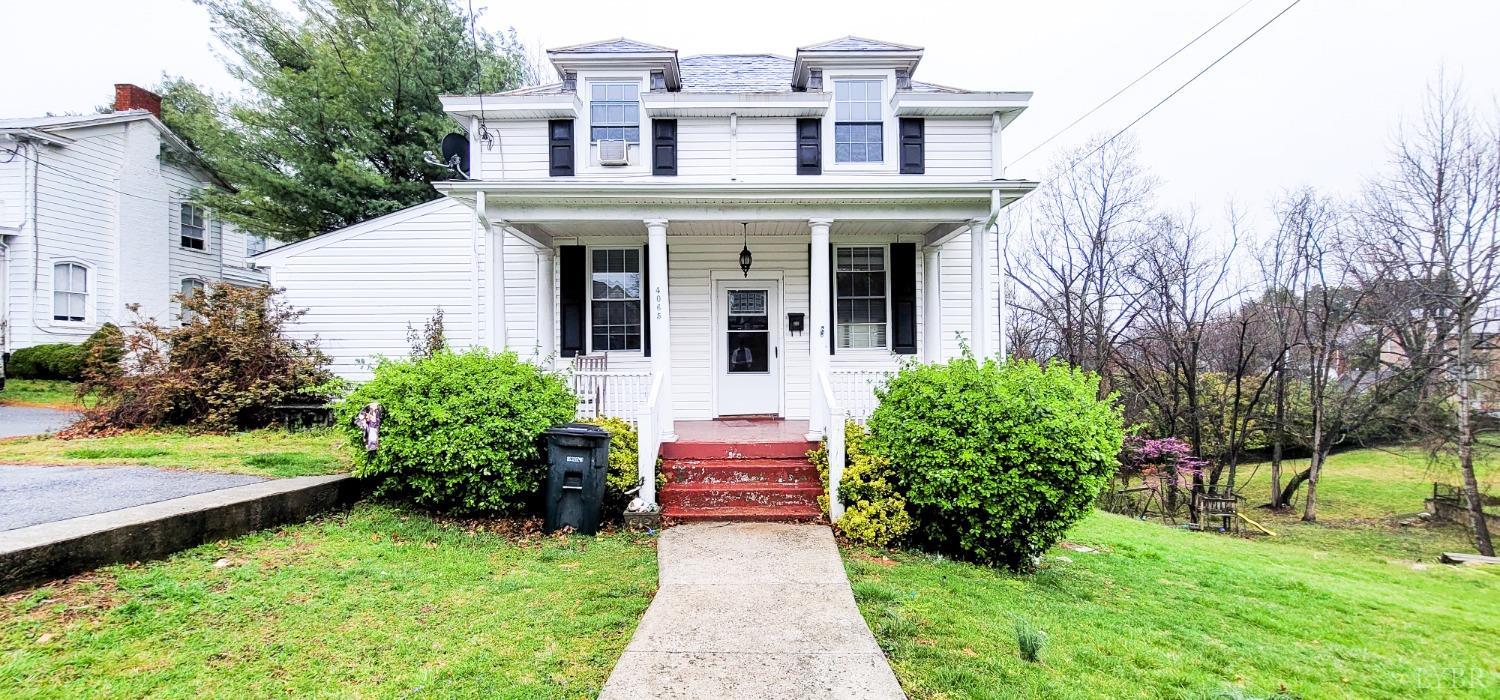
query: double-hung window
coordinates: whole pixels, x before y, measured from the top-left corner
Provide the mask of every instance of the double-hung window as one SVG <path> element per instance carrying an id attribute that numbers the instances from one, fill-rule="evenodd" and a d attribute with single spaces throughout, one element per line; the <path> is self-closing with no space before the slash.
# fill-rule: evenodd
<path id="1" fill-rule="evenodd" d="M 834 139 L 836 163 L 879 163 L 883 161 L 883 80 L 836 80 L 835 85 L 835 127 Z"/>
<path id="2" fill-rule="evenodd" d="M 204 250 L 206 246 L 206 231 L 204 209 L 189 203 L 182 203 L 180 207 L 180 246 L 196 250 Z"/>
<path id="3" fill-rule="evenodd" d="M 639 350 L 642 345 L 642 283 L 641 250 L 637 248 L 597 248 L 591 250 L 591 285 L 590 310 L 592 351 Z"/>
<path id="4" fill-rule="evenodd" d="M 195 278 L 183 278 L 180 283 L 180 291 L 182 298 L 181 324 L 185 326 L 190 324 L 196 316 L 188 307 L 188 303 L 201 291 L 206 291 L 206 287 L 203 281 Z"/>
<path id="5" fill-rule="evenodd" d="M 623 82 L 592 82 L 591 86 L 590 117 L 591 141 L 610 140 L 622 140 L 632 143 L 640 143 L 639 94 L 639 84 Z"/>
<path id="6" fill-rule="evenodd" d="M 53 321 L 82 322 L 86 320 L 88 297 L 88 268 L 78 263 L 56 263 L 53 269 Z"/>
<path id="7" fill-rule="evenodd" d="M 837 247 L 835 256 L 836 318 L 836 345 L 841 349 L 887 348 L 887 278 L 886 249 L 882 246 Z"/>

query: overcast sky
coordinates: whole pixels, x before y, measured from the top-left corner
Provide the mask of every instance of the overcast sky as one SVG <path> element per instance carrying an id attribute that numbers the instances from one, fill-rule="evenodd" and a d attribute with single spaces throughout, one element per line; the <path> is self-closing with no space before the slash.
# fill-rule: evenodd
<path id="1" fill-rule="evenodd" d="M 1442 68 L 1462 79 L 1473 102 L 1494 110 L 1500 89 L 1500 0 L 1305 0 L 1136 127 L 1144 162 L 1164 180 L 1163 203 L 1218 212 L 1230 198 L 1256 208 L 1284 189 L 1305 185 L 1348 194 L 1383 165 L 1395 126 L 1418 108 L 1426 86 Z M 1007 130 L 1007 158 L 1016 159 L 1236 8 L 1246 0 L 1049 0 L 1045 2 L 779 2 L 504 2 L 473 0 L 491 30 L 513 26 L 529 45 L 556 46 L 621 36 L 680 49 L 682 55 L 729 52 L 793 54 L 796 47 L 850 34 L 926 47 L 917 79 L 967 88 L 1035 91 L 1031 108 Z M 0 117 L 88 111 L 111 100 L 113 82 L 155 83 L 163 72 L 184 75 L 222 92 L 237 89 L 220 65 L 205 11 L 185 0 L 7 0 L 0 64 L 8 68 Z M 1236 15 L 1160 71 L 1041 151 L 1009 167 L 1008 176 L 1039 178 L 1058 149 L 1122 127 L 1286 6 L 1292 0 L 1251 0 Z"/>

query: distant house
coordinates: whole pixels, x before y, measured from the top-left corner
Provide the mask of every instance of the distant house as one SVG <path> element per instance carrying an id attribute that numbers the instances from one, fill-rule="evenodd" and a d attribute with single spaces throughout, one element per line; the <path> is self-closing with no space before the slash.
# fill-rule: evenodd
<path id="1" fill-rule="evenodd" d="M 443 308 L 450 345 L 510 349 L 543 365 L 570 369 L 586 409 L 643 423 L 643 479 L 654 467 L 657 441 L 674 441 L 692 422 L 750 416 L 780 420 L 780 429 L 802 441 L 871 410 L 874 387 L 905 360 L 942 361 L 968 348 L 981 358 L 999 353 L 1001 254 L 991 217 L 1037 185 L 1007 176 L 1002 159 L 1003 130 L 1026 108 L 1031 93 L 964 90 L 915 80 L 922 48 L 849 37 L 797 49 L 795 58 L 766 54 L 679 57 L 676 50 L 620 38 L 548 51 L 561 82 L 499 94 L 445 96 L 442 104 L 467 137 L 467 178 L 436 184 L 442 199 L 261 254 L 256 258 L 292 305 L 308 309 L 296 332 L 319 339 L 340 375 L 368 379 L 375 357 L 407 355 L 406 331 Z M 807 449 L 800 442 L 786 449 L 796 457 Z"/>
<path id="2" fill-rule="evenodd" d="M 139 304 L 144 314 L 166 321 L 177 315 L 173 293 L 216 282 L 244 285 L 264 285 L 267 276 L 248 265 L 249 256 L 267 249 L 266 239 L 247 235 L 190 201 L 194 192 L 212 183 L 215 178 L 160 121 L 160 97 L 134 85 L 117 84 L 114 111 L 108 114 L 0 119 L 0 325 L 0 349 L 8 351 L 44 343 L 81 341 L 105 322 L 129 322 L 127 304 Z"/>

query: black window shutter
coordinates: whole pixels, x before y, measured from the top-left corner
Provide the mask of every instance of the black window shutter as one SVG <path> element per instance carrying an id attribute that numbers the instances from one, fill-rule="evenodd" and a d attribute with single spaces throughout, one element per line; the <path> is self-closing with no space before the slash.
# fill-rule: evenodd
<path id="1" fill-rule="evenodd" d="M 549 176 L 574 176 L 574 120 L 563 119 L 548 121 L 549 138 Z"/>
<path id="2" fill-rule="evenodd" d="M 915 354 L 917 350 L 916 299 L 916 283 L 915 276 L 916 264 L 915 243 L 892 243 L 890 247 L 890 269 L 892 312 L 892 351 L 897 354 Z"/>
<path id="3" fill-rule="evenodd" d="M 586 247 L 582 246 L 561 246 L 559 251 L 560 279 L 559 297 L 560 305 L 561 357 L 573 357 L 585 354 L 587 287 Z M 548 333 L 551 329 L 538 329 Z"/>
<path id="4" fill-rule="evenodd" d="M 835 245 L 829 244 L 829 319 L 830 324 L 829 331 L 829 351 L 830 355 L 836 354 L 836 329 L 838 324 L 837 309 L 837 251 Z"/>
<path id="5" fill-rule="evenodd" d="M 652 119 L 653 164 L 653 174 L 660 176 L 677 176 L 677 119 Z"/>
<path id="6" fill-rule="evenodd" d="M 804 118 L 796 120 L 797 158 L 797 175 L 821 175 L 821 120 L 816 118 Z"/>
<path id="7" fill-rule="evenodd" d="M 642 292 L 642 314 L 643 318 L 642 333 L 642 342 L 643 354 L 646 358 L 651 356 L 651 300 L 653 296 L 651 289 L 649 258 L 649 245 L 643 245 L 641 252 Z"/>
<path id="8" fill-rule="evenodd" d="M 923 174 L 925 170 L 925 155 L 924 120 L 919 118 L 901 118 L 899 122 L 900 148 L 900 173 L 905 174 Z"/>

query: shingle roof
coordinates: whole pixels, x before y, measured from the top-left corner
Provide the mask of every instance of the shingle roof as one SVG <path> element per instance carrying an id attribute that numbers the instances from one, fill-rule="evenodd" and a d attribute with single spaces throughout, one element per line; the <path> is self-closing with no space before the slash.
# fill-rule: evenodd
<path id="1" fill-rule="evenodd" d="M 868 39 L 851 35 L 837 39 L 799 48 L 799 51 L 921 51 L 921 47 L 893 43 Z"/>
<path id="2" fill-rule="evenodd" d="M 771 54 L 711 54 L 680 58 L 681 93 L 792 93 L 791 81 L 794 63 L 793 59 Z M 563 91 L 561 82 L 522 88 L 500 94 L 507 95 L 538 95 L 559 94 Z M 912 91 L 923 93 L 964 93 L 969 91 L 941 85 L 912 80 Z"/>
<path id="3" fill-rule="evenodd" d="M 735 55 L 727 54 L 690 56 L 679 61 L 683 92 L 791 92 L 791 85 L 793 61 L 789 58 L 768 54 Z"/>
<path id="4" fill-rule="evenodd" d="M 592 42 L 548 50 L 548 53 L 632 53 L 655 52 L 676 52 L 673 49 L 649 44 L 621 37 L 613 39 Z"/>
<path id="5" fill-rule="evenodd" d="M 81 127 L 97 123 L 106 123 L 130 120 L 134 118 L 145 118 L 151 114 L 145 110 L 136 109 L 117 112 L 98 114 L 11 118 L 0 119 L 0 129 L 41 129 Z"/>

